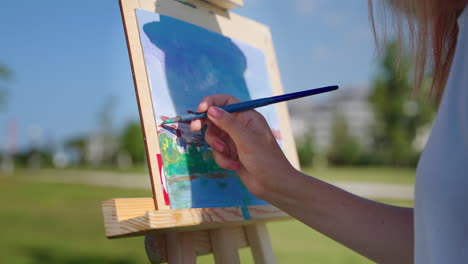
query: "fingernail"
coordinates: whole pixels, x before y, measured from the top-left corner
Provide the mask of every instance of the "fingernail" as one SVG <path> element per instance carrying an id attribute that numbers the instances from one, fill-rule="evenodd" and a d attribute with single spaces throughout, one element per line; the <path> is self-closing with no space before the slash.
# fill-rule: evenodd
<path id="1" fill-rule="evenodd" d="M 225 148 L 225 146 L 226 146 L 224 142 L 220 140 L 216 140 L 213 144 L 213 147 L 217 150 L 215 151 L 222 152 L 223 152 Z"/>
<path id="2" fill-rule="evenodd" d="M 229 170 L 233 170 L 235 171 L 239 169 L 240 169 L 240 167 L 239 163 L 235 162 L 231 162 L 229 165 Z"/>
<path id="3" fill-rule="evenodd" d="M 202 111 L 206 111 L 207 105 L 207 103 L 203 101 L 203 102 L 200 103 L 197 109 L 197 111 L 202 112 Z"/>
<path id="4" fill-rule="evenodd" d="M 207 113 L 208 113 L 209 116 L 215 119 L 218 119 L 222 114 L 222 110 L 215 106 L 213 106 L 209 108 Z"/>

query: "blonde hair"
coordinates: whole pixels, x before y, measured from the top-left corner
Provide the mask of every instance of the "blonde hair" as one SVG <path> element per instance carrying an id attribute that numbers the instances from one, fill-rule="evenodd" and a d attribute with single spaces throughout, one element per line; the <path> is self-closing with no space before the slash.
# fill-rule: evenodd
<path id="1" fill-rule="evenodd" d="M 388 22 L 387 13 L 392 17 L 391 24 L 396 32 L 401 52 L 404 37 L 409 36 L 408 49 L 415 55 L 414 76 L 414 89 L 417 93 L 420 90 L 425 74 L 429 70 L 432 74 L 432 81 L 430 93 L 433 98 L 439 103 L 448 77 L 456 46 L 458 30 L 457 18 L 467 4 L 468 0 L 390 0 L 384 1 L 380 0 L 379 9 L 373 6 L 372 0 L 368 0 L 369 10 L 369 15 L 377 47 L 381 47 L 386 40 L 386 34 Z M 374 18 L 375 11 L 379 11 L 379 18 L 381 18 L 382 26 L 381 37 L 377 33 L 376 24 Z"/>

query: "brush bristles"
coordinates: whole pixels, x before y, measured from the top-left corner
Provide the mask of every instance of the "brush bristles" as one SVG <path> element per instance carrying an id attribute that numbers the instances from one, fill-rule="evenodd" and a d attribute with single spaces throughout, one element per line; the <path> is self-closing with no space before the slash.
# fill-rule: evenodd
<path id="1" fill-rule="evenodd" d="M 178 117 L 173 118 L 164 120 L 161 124 L 162 125 L 170 124 L 178 122 L 180 122 L 181 118 L 181 117 L 178 116 Z"/>

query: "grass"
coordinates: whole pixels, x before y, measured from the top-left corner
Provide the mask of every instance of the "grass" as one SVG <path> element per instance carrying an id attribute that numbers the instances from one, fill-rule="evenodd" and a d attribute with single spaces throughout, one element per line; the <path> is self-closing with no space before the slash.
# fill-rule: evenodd
<path id="1" fill-rule="evenodd" d="M 389 183 L 408 184 L 414 184 L 416 172 L 415 169 L 405 168 L 368 167 L 334 167 L 336 168 L 327 167 L 315 168 L 307 167 L 302 169 L 303 172 L 307 174 L 325 181 L 350 181 L 373 182 Z"/>
<path id="2" fill-rule="evenodd" d="M 146 263 L 142 238 L 131 238 L 119 240 L 106 240 L 104 233 L 100 205 L 100 201 L 114 197 L 144 197 L 149 195 L 148 191 L 93 187 L 94 186 L 43 183 L 20 179 L 0 178 L 0 224 L 3 228 L 0 238 L 0 247 L 2 251 L 2 263 L 32 263 L 36 264 L 43 263 L 113 263 L 117 264 Z"/>
<path id="3" fill-rule="evenodd" d="M 100 206 L 100 201 L 115 197 L 150 197 L 149 191 L 101 187 L 82 185 L 50 183 L 35 181 L 32 176 L 20 176 L 16 175 L 8 177 L 0 177 L 0 224 L 2 228 L 2 233 L 0 237 L 1 263 L 20 264 L 31 264 L 60 263 L 71 264 L 92 263 L 127 264 L 148 263 L 144 250 L 142 237 L 109 240 L 105 238 Z M 279 263 L 321 263 L 325 264 L 346 263 L 373 263 L 359 255 L 320 234 L 295 220 L 268 223 L 276 257 Z M 253 263 L 249 250 L 241 249 L 241 257 L 244 263 Z M 212 256 L 199 257 L 198 263 L 213 263 Z M 397 201 L 401 205 L 411 205 L 411 201 Z"/>

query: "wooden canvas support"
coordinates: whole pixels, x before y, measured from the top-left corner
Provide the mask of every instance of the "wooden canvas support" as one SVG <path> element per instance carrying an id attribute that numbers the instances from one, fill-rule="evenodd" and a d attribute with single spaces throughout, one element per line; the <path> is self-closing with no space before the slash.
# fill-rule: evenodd
<path id="1" fill-rule="evenodd" d="M 165 202 L 158 167 L 157 154 L 160 154 L 159 141 L 157 135 L 155 116 L 146 70 L 143 53 L 139 38 L 139 32 L 135 12 L 136 8 L 148 11 L 155 12 L 191 23 L 240 41 L 264 52 L 269 77 L 274 95 L 283 94 L 280 76 L 270 32 L 267 26 L 219 8 L 205 1 L 191 0 L 189 5 L 173 0 L 120 0 L 123 20 L 127 37 L 127 41 L 140 114 L 148 160 L 149 169 L 153 190 L 153 195 L 155 202 L 155 209 L 166 210 L 171 208 Z M 299 164 L 292 132 L 290 127 L 288 111 L 285 103 L 280 103 L 275 105 L 278 111 L 282 142 L 285 154 L 294 166 L 298 168 Z"/>
<path id="2" fill-rule="evenodd" d="M 203 0 L 213 5 L 226 10 L 236 8 L 242 7 L 243 5 L 243 0 Z M 179 1 L 186 2 L 190 3 L 194 1 L 186 0 L 176 0 Z"/>
<path id="3" fill-rule="evenodd" d="M 230 10 L 228 9 L 238 8 L 243 6 L 243 0 L 173 0 L 188 6 L 195 7 L 201 2 L 199 1 L 203 1 L 207 3 L 211 6 L 224 10 Z"/>
<path id="4" fill-rule="evenodd" d="M 160 152 L 156 129 L 155 117 L 142 50 L 139 40 L 139 35 L 135 12 L 136 8 L 174 17 L 239 40 L 264 52 L 269 77 L 274 95 L 283 93 L 270 32 L 267 26 L 226 11 L 243 5 L 243 0 L 120 0 L 121 9 L 125 30 L 143 131 L 153 191 L 153 198 L 135 198 L 106 200 L 102 204 L 106 234 L 107 238 L 115 238 L 145 235 L 145 246 L 148 257 L 152 263 L 168 262 L 172 264 L 187 263 L 196 263 L 196 256 L 213 253 L 215 262 L 225 264 L 240 262 L 238 248 L 250 247 L 256 264 L 276 264 L 265 221 L 287 219 L 288 215 L 271 205 L 248 206 L 247 208 L 233 207 L 216 208 L 172 209 L 165 202 L 156 157 Z M 294 166 L 299 166 L 286 106 L 282 103 L 276 105 L 279 115 L 283 147 L 286 155 Z"/>

